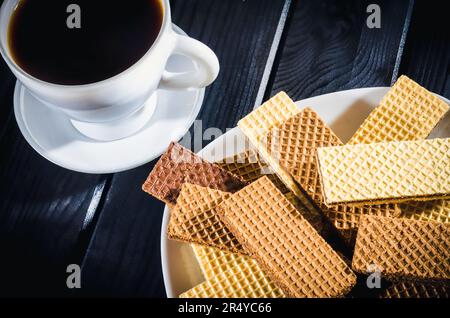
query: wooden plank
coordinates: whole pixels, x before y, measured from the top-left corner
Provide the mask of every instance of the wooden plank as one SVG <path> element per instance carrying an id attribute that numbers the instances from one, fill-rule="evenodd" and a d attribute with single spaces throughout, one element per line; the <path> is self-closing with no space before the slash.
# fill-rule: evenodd
<path id="1" fill-rule="evenodd" d="M 450 98 L 450 33 L 448 25 L 448 13 L 445 7 L 442 9 L 423 0 L 416 1 L 412 18 L 412 22 L 409 34 L 404 51 L 404 57 L 401 64 L 400 73 L 407 75 L 432 91 L 440 94 L 447 98 Z"/>
<path id="2" fill-rule="evenodd" d="M 83 249 L 87 246 L 82 233 L 84 218 L 95 187 L 103 181 L 104 177 L 74 173 L 51 164 L 34 151 L 23 138 L 16 124 L 13 109 L 13 95 L 15 80 L 2 59 L 0 65 L 0 99 L 2 103 L 0 110 L 0 145 L 2 152 L 0 159 L 0 249 L 1 253 L 0 270 L 0 296 L 31 296 L 64 295 L 69 292 L 66 286 L 66 268 L 68 264 L 80 262 L 81 256 L 79 248 Z"/>
<path id="3" fill-rule="evenodd" d="M 366 11 L 367 6 L 374 1 L 349 0 L 344 2 L 337 0 L 316 1 L 312 0 L 298 0 L 296 4 L 292 19 L 288 27 L 287 39 L 278 61 L 279 67 L 272 80 L 272 89 L 268 93 L 266 97 L 272 96 L 281 90 L 285 90 L 292 98 L 296 100 L 332 92 L 359 87 L 378 86 L 390 86 L 394 71 L 402 41 L 402 36 L 406 31 L 405 24 L 411 2 L 407 0 L 393 1 L 385 0 L 377 1 L 381 9 L 381 29 L 369 29 L 366 24 L 366 20 L 369 15 Z"/>
<path id="4" fill-rule="evenodd" d="M 203 127 L 200 133 L 210 127 L 216 127 L 224 131 L 228 127 L 234 127 L 237 121 L 252 109 L 284 4 L 281 0 L 214 1 L 192 0 L 172 1 L 173 21 L 189 34 L 210 46 L 216 53 L 221 63 L 221 72 L 215 83 L 207 89 L 203 108 L 199 115 Z M 142 192 L 140 188 L 154 163 L 133 170 L 115 175 L 112 181 L 90 245 L 83 264 L 82 275 L 84 289 L 87 295 L 116 296 L 148 296 L 161 297 L 165 295 L 161 272 L 160 239 L 163 205 Z"/>

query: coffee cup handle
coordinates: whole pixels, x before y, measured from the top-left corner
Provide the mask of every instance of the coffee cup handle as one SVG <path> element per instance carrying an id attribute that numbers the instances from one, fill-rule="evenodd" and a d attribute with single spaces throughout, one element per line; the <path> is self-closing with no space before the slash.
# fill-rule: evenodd
<path id="1" fill-rule="evenodd" d="M 159 87 L 162 89 L 173 89 L 202 88 L 211 84 L 217 77 L 220 69 L 219 62 L 216 55 L 209 47 L 197 40 L 183 35 L 174 34 L 176 41 L 175 47 L 172 54 L 179 54 L 192 58 L 196 65 L 196 70 L 183 73 L 173 73 L 166 70 L 163 73 Z"/>

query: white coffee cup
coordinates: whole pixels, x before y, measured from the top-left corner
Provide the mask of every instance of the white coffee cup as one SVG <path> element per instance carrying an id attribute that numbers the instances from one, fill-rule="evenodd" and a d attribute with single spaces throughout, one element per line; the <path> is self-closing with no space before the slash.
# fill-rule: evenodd
<path id="1" fill-rule="evenodd" d="M 200 41 L 173 32 L 170 7 L 168 0 L 161 0 L 163 8 L 163 19 L 161 29 L 157 38 L 149 50 L 140 60 L 123 72 L 113 77 L 96 83 L 83 85 L 59 85 L 43 81 L 32 76 L 23 70 L 14 60 L 7 43 L 8 27 L 13 12 L 20 0 L 5 0 L 0 10 L 0 51 L 7 64 L 16 77 L 29 91 L 36 98 L 44 104 L 55 109 L 63 112 L 71 119 L 85 123 L 98 124 L 101 132 L 103 123 L 111 127 L 126 127 L 118 121 L 126 120 L 142 108 L 157 89 L 185 89 L 206 87 L 215 80 L 219 72 L 219 63 L 215 53 Z M 180 54 L 191 58 L 197 67 L 195 71 L 184 73 L 171 73 L 165 70 L 168 59 L 172 54 Z M 111 136 L 103 136 L 98 139 L 116 139 L 124 137 L 137 129 L 124 129 L 123 133 L 115 131 Z"/>

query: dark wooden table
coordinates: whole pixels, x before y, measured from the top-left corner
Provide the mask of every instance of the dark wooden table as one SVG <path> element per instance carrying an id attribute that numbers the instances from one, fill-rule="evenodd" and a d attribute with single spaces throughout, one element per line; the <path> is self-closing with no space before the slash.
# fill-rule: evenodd
<path id="1" fill-rule="evenodd" d="M 203 107 L 198 117 L 203 121 L 203 129 L 213 126 L 222 129 L 235 126 L 238 120 L 275 93 L 284 89 L 294 100 L 355 87 L 388 86 L 401 74 L 406 74 L 433 91 L 450 99 L 450 42 L 446 8 L 430 5 L 430 1 L 410 0 L 328 0 L 324 1 L 310 0 L 172 0 L 173 20 L 191 36 L 204 42 L 216 52 L 221 64 L 221 73 L 215 83 L 207 89 Z M 51 164 L 34 152 L 21 135 L 14 118 L 12 101 L 15 79 L 1 60 L 0 72 L 0 296 L 78 296 L 165 297 L 160 260 L 160 236 L 163 205 L 142 192 L 140 187 L 155 162 L 126 172 L 109 175 L 89 175 L 72 172 Z M 70 291 L 66 286 L 66 266 L 73 263 L 82 265 L 82 289 Z M 381 9 L 381 29 L 368 29 L 366 8 L 371 3 L 377 3 Z"/>

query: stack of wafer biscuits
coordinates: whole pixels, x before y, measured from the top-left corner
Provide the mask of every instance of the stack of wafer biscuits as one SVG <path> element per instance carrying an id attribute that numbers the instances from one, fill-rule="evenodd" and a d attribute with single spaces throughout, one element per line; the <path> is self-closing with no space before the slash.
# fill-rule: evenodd
<path id="1" fill-rule="evenodd" d="M 272 182 L 285 196 L 303 215 L 311 224 L 316 230 L 325 235 L 325 226 L 323 218 L 319 211 L 317 209 L 313 209 L 311 203 L 308 202 L 306 207 L 304 203 L 305 198 L 302 196 L 303 200 L 300 199 L 294 192 L 290 191 L 283 181 L 275 174 L 271 173 L 270 166 L 262 159 L 254 148 L 253 148 L 231 157 L 227 158 L 215 163 L 229 172 L 237 175 L 249 183 L 253 182 L 262 177 L 263 176 L 267 176 Z"/>
<path id="2" fill-rule="evenodd" d="M 220 217 L 248 252 L 283 291 L 288 297 L 338 297 L 343 296 L 350 291 L 356 281 L 356 277 L 339 255 L 335 252 L 273 184 L 267 177 L 263 177 L 223 201 L 217 208 Z"/>
<path id="3" fill-rule="evenodd" d="M 287 188 L 295 194 L 306 208 L 310 211 L 319 212 L 316 208 L 305 196 L 300 190 L 290 174 L 279 164 L 279 158 L 273 155 L 278 153 L 269 148 L 272 131 L 278 129 L 286 120 L 300 112 L 300 111 L 293 101 L 284 92 L 280 92 L 275 96 L 245 117 L 238 122 L 238 126 L 251 143 L 257 150 L 261 156 L 270 166 L 279 178 L 286 186 Z"/>
<path id="4" fill-rule="evenodd" d="M 143 187 L 145 191 L 162 200 L 171 207 L 168 229 L 168 238 L 191 243 L 205 281 L 180 295 L 180 297 L 343 297 L 356 285 L 356 277 L 377 273 L 390 284 L 379 292 L 379 297 L 448 297 L 448 280 L 450 276 L 449 232 L 450 152 L 448 139 L 424 140 L 448 110 L 448 105 L 406 76 L 402 75 L 345 146 L 312 108 L 300 110 L 285 93 L 279 93 L 239 122 L 238 126 L 254 147 L 220 162 L 208 163 L 177 144 L 172 144 L 154 168 Z M 327 218 L 347 244 L 347 248 L 333 242 L 337 237 L 324 235 Z M 194 158 L 199 161 L 196 166 L 173 158 L 173 152 L 182 158 Z"/>
<path id="5" fill-rule="evenodd" d="M 394 205 L 390 204 L 374 206 L 366 206 L 361 208 L 344 205 L 329 207 L 324 203 L 324 197 L 317 162 L 317 150 L 319 147 L 338 146 L 343 144 L 323 120 L 312 110 L 307 108 L 285 121 L 275 133 L 277 145 L 270 145 L 279 152 L 280 163 L 294 178 L 298 183 L 302 189 L 331 221 L 342 236 L 350 241 L 354 234 L 353 230 L 357 227 L 360 215 L 367 214 L 390 216 L 399 216 L 400 210 Z"/>
<path id="6" fill-rule="evenodd" d="M 220 202 L 229 197 L 230 193 L 225 192 L 195 185 L 185 182 L 179 195 L 176 206 L 172 209 L 167 230 L 169 238 L 182 241 L 210 246 L 232 252 L 246 254 L 242 247 L 231 232 L 227 229 L 214 210 Z"/>

